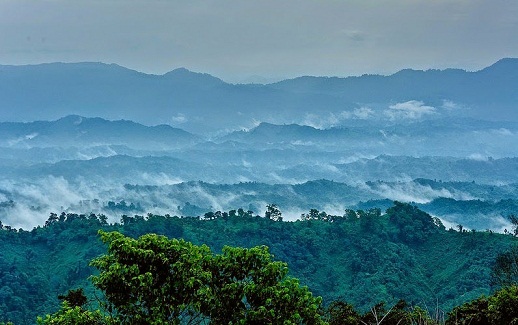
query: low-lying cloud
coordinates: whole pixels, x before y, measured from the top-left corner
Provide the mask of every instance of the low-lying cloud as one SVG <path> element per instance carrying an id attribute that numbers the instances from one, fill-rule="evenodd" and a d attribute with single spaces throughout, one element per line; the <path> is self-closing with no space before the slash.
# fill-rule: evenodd
<path id="1" fill-rule="evenodd" d="M 399 103 L 389 106 L 389 110 L 385 110 L 385 115 L 391 120 L 409 119 L 413 120 L 420 119 L 427 115 L 433 115 L 437 113 L 437 111 L 435 107 L 425 105 L 422 101 L 411 100 L 406 102 Z"/>
<path id="2" fill-rule="evenodd" d="M 306 114 L 304 120 L 302 120 L 302 124 L 314 127 L 314 128 L 323 129 L 339 126 L 348 120 L 365 120 L 370 119 L 375 117 L 375 111 L 369 107 L 361 106 L 363 107 L 356 108 L 352 110 L 346 110 L 336 113 L 331 112 L 327 114 L 322 115 L 311 113 Z"/>
<path id="3" fill-rule="evenodd" d="M 445 188 L 435 189 L 428 185 L 424 185 L 411 181 L 413 182 L 389 183 L 380 183 L 375 186 L 368 188 L 378 195 L 392 200 L 406 202 L 413 202 L 421 204 L 428 203 L 437 198 L 443 197 L 444 198 L 449 198 L 457 200 L 472 200 L 476 198 L 468 193 L 457 191 L 451 191 Z"/>

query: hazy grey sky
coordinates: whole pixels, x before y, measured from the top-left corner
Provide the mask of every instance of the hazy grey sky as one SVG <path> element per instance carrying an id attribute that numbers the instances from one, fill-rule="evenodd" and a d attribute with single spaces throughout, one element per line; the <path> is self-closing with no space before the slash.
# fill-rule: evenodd
<path id="1" fill-rule="evenodd" d="M 183 1 L 147 0 L 90 1 L 84 0 L 0 0 L 0 64 L 30 64 L 59 61 L 64 62 L 97 61 L 116 64 L 147 73 L 162 74 L 178 67 L 185 67 L 191 70 L 210 73 L 227 81 L 238 82 L 255 75 L 271 78 L 280 78 L 308 75 L 348 76 L 369 73 L 391 74 L 406 67 L 420 69 L 454 67 L 476 70 L 484 67 L 503 57 L 518 57 L 518 0 L 363 0 L 351 1 L 281 0 L 211 0 L 188 0 Z"/>

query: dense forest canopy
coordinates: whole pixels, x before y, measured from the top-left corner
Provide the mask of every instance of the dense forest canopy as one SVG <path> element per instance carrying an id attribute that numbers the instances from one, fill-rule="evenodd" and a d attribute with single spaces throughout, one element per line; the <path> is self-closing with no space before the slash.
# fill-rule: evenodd
<path id="1" fill-rule="evenodd" d="M 412 205 L 397 202 L 383 214 L 380 209 L 362 210 L 346 210 L 343 215 L 331 215 L 313 208 L 298 221 L 286 223 L 276 216 L 278 207 L 271 205 L 265 218 L 243 208 L 226 212 L 215 211 L 198 218 L 185 218 L 167 215 L 147 215 L 123 216 L 118 224 L 109 224 L 103 215 L 52 214 L 44 226 L 27 231 L 4 227 L 0 234 L 2 248 L 0 309 L 3 321 L 14 320 L 18 324 L 32 324 L 37 315 L 43 315 L 59 308 L 58 296 L 78 287 L 83 287 L 88 298 L 95 297 L 94 288 L 88 280 L 88 276 L 95 273 L 89 262 L 105 252 L 105 248 L 98 238 L 97 230 L 116 231 L 133 238 L 152 233 L 189 241 L 196 245 L 206 245 L 216 253 L 222 252 L 225 245 L 249 248 L 265 245 L 269 247 L 274 259 L 286 262 L 290 271 L 289 275 L 299 279 L 301 284 L 307 286 L 315 296 L 322 296 L 324 307 L 335 301 L 346 301 L 363 313 L 382 300 L 391 306 L 403 299 L 411 306 L 436 306 L 444 313 L 461 304 L 492 292 L 491 271 L 498 255 L 510 250 L 516 242 L 515 236 L 486 232 L 446 229 L 439 221 Z"/>

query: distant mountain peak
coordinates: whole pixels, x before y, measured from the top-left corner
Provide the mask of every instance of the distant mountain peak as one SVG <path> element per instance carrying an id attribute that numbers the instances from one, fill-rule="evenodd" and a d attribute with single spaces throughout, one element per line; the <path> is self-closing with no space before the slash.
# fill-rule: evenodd
<path id="1" fill-rule="evenodd" d="M 212 84 L 224 84 L 225 82 L 220 79 L 209 74 L 205 73 L 194 72 L 183 67 L 172 70 L 164 74 L 163 77 L 170 79 L 176 79 L 183 82 L 203 82 L 207 83 L 208 82 Z"/>
<path id="2" fill-rule="evenodd" d="M 262 86 L 252 85 L 233 85 L 209 74 L 193 72 L 185 68 L 179 68 L 162 75 L 146 74 L 115 65 L 96 62 L 70 63 L 58 63 L 28 66 L 0 66 L 0 121 L 27 121 L 57 119 L 71 113 L 89 117 L 96 116 L 111 119 L 124 118 L 148 125 L 165 124 L 181 124 L 183 128 L 195 133 L 216 134 L 223 128 L 227 130 L 235 129 L 255 121 L 273 121 L 278 124 L 289 123 L 300 116 L 313 115 L 323 120 L 330 116 L 340 116 L 342 112 L 351 111 L 360 105 L 370 110 L 383 109 L 388 110 L 391 105 L 413 101 L 422 101 L 425 105 L 439 107 L 443 101 L 452 102 L 454 106 L 470 108 L 442 112 L 484 119 L 518 121 L 516 84 L 518 76 L 518 59 L 506 58 L 483 70 L 475 72 L 451 69 L 422 71 L 406 69 L 391 76 L 366 75 L 358 77 L 339 78 L 335 77 L 302 77 Z M 388 116 L 379 115 L 382 120 Z"/>
<path id="3" fill-rule="evenodd" d="M 503 64 L 510 64 L 517 65 L 518 63 L 518 58 L 503 58 L 499 60 L 489 67 Z"/>
<path id="4" fill-rule="evenodd" d="M 504 58 L 499 60 L 490 66 L 479 71 L 484 72 L 490 71 L 494 73 L 517 73 L 518 71 L 518 58 Z"/>
<path id="5" fill-rule="evenodd" d="M 68 115 L 61 118 L 56 121 L 58 123 L 67 124 L 71 124 L 78 125 L 82 123 L 86 118 L 82 116 L 73 114 L 72 115 Z"/>
<path id="6" fill-rule="evenodd" d="M 318 130 L 315 128 L 310 126 L 297 124 L 293 123 L 289 124 L 276 124 L 265 122 L 261 122 L 259 125 L 252 129 L 252 131 L 257 130 Z"/>

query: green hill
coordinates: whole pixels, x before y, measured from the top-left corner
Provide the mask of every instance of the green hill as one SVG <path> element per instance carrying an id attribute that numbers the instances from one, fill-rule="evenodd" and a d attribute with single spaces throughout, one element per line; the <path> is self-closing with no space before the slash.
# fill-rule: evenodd
<path id="1" fill-rule="evenodd" d="M 133 238 L 146 233 L 155 233 L 187 240 L 197 244 L 206 244 L 218 253 L 224 245 L 249 247 L 266 244 L 277 259 L 287 262 L 292 276 L 299 278 L 315 295 L 324 297 L 324 305 L 341 298 L 363 311 L 381 301 L 392 304 L 403 298 L 411 304 L 448 311 L 455 306 L 491 292 L 490 279 L 491 268 L 497 255 L 516 244 L 516 237 L 486 232 L 461 232 L 445 229 L 437 220 L 412 205 L 396 203 L 384 215 L 377 209 L 365 211 L 346 211 L 345 216 L 333 216 L 314 210 L 303 216 L 303 221 L 289 222 L 275 221 L 250 214 L 241 210 L 210 214 L 205 218 L 186 218 L 150 215 L 146 216 L 123 217 L 120 224 L 108 225 L 102 217 L 94 215 L 52 215 L 44 227 L 35 228 L 31 231 L 17 231 L 4 226 L 0 233 L 0 321 L 12 320 L 17 324 L 33 324 L 36 316 L 55 311 L 59 308 L 58 294 L 64 294 L 69 289 L 84 287 L 91 298 L 95 296 L 87 277 L 95 271 L 87 265 L 91 259 L 106 252 L 97 235 L 98 229 L 117 230 Z"/>

